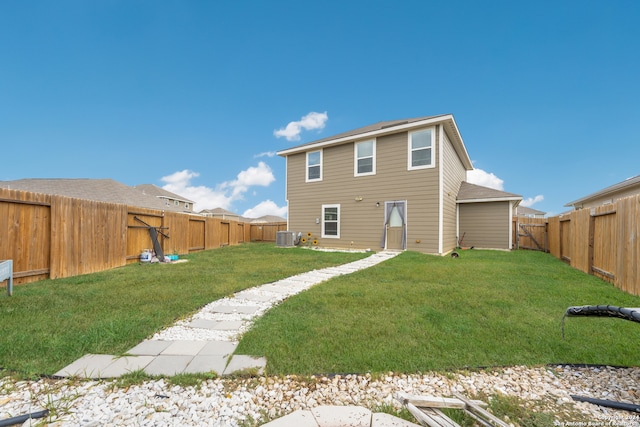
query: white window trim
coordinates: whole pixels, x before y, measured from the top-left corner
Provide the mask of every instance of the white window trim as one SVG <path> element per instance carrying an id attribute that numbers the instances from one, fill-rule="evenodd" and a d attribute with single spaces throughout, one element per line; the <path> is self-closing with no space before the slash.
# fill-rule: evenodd
<path id="1" fill-rule="evenodd" d="M 322 215 L 322 221 L 321 238 L 333 238 L 340 239 L 340 227 L 341 217 L 340 208 L 340 204 L 323 204 L 321 213 Z M 325 234 L 325 208 L 337 208 L 337 235 L 329 235 Z"/>
<path id="2" fill-rule="evenodd" d="M 321 149 L 319 150 L 315 150 L 307 152 L 306 151 L 305 158 L 306 158 L 305 162 L 306 166 L 305 171 L 305 182 L 313 182 L 322 181 L 323 177 L 323 150 Z M 314 153 L 319 151 L 320 155 L 320 160 L 319 165 L 320 171 L 319 178 L 309 179 L 309 154 Z M 312 165 L 315 166 L 317 165 Z"/>
<path id="3" fill-rule="evenodd" d="M 408 133 L 408 140 L 407 144 L 408 150 L 407 166 L 408 170 L 415 170 L 426 169 L 435 167 L 435 158 L 436 144 L 435 137 L 436 131 L 435 127 L 430 127 L 413 131 Z M 411 136 L 416 133 L 420 132 L 430 130 L 431 132 L 431 157 L 429 165 L 412 166 L 412 154 L 413 152 L 411 144 L 412 140 Z"/>
<path id="4" fill-rule="evenodd" d="M 354 176 L 358 177 L 359 176 L 368 176 L 376 174 L 376 139 L 361 141 L 354 143 Z M 360 159 L 358 156 L 358 145 L 363 143 L 367 143 L 369 142 L 373 142 L 372 165 L 372 172 L 358 173 L 358 160 Z M 367 158 L 366 156 L 362 158 Z"/>

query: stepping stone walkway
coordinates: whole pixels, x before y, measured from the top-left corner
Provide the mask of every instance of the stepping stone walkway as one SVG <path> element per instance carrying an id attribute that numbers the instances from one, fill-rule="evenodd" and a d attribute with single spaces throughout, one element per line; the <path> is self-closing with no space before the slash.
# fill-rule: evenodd
<path id="1" fill-rule="evenodd" d="M 150 375 L 169 376 L 184 373 L 199 373 L 214 372 L 222 376 L 244 371 L 263 372 L 266 365 L 266 358 L 234 354 L 239 338 L 252 324 L 255 319 L 272 307 L 289 297 L 336 276 L 348 274 L 370 267 L 396 256 L 399 252 L 383 251 L 366 258 L 343 265 L 312 271 L 241 291 L 232 296 L 210 303 L 189 319 L 180 321 L 127 351 L 125 356 L 119 357 L 110 355 L 88 354 L 60 370 L 54 375 L 58 377 L 101 378 L 115 378 L 131 372 L 141 370 Z"/>

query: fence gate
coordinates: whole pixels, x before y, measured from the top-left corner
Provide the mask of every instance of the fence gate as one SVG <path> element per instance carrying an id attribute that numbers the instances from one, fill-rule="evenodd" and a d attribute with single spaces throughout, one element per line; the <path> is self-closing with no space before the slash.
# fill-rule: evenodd
<path id="1" fill-rule="evenodd" d="M 525 249 L 536 250 L 545 252 L 549 252 L 548 242 L 547 223 L 545 218 L 518 218 L 517 223 L 517 238 L 516 247 L 520 249 Z"/>

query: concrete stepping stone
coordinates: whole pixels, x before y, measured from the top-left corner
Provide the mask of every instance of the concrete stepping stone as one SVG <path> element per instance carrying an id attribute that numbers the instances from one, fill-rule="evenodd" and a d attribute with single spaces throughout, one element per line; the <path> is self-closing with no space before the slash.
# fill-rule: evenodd
<path id="1" fill-rule="evenodd" d="M 100 372 L 100 378 L 116 378 L 136 371 L 143 370 L 154 358 L 154 356 L 144 355 L 142 356 L 128 356 L 112 358 L 113 362 Z"/>
<path id="2" fill-rule="evenodd" d="M 237 299 L 258 302 L 267 302 L 277 298 L 277 296 L 271 295 L 258 294 L 254 291 L 246 291 L 235 294 L 235 299 Z"/>
<path id="3" fill-rule="evenodd" d="M 87 354 L 54 374 L 55 376 L 62 377 L 94 378 L 99 378 L 102 371 L 105 371 L 108 366 L 112 363 L 114 358 L 112 355 L 92 354 Z"/>
<path id="4" fill-rule="evenodd" d="M 238 330 L 242 327 L 243 323 L 242 321 L 223 321 L 203 319 L 195 319 L 187 325 L 192 328 L 196 328 L 214 330 Z"/>
<path id="5" fill-rule="evenodd" d="M 164 355 L 187 355 L 194 356 L 198 354 L 205 346 L 207 342 L 206 341 L 180 340 L 179 341 L 175 341 L 159 354 Z"/>
<path id="6" fill-rule="evenodd" d="M 187 367 L 194 357 L 189 355 L 159 355 L 154 358 L 144 369 L 145 372 L 150 375 L 154 375 L 173 376 L 182 373 Z"/>
<path id="7" fill-rule="evenodd" d="M 256 306 L 245 306 L 239 305 L 241 306 L 225 305 L 220 305 L 212 308 L 212 312 L 232 314 L 235 313 L 248 314 L 252 314 L 259 310 L 260 307 Z"/>
<path id="8" fill-rule="evenodd" d="M 234 355 L 231 359 L 228 365 L 224 371 L 222 375 L 229 375 L 239 371 L 257 369 L 258 373 L 262 373 L 266 366 L 266 362 L 267 362 L 265 357 L 256 357 L 244 355 Z"/>
<path id="9" fill-rule="evenodd" d="M 207 341 L 206 344 L 198 354 L 199 355 L 218 355 L 227 357 L 232 354 L 235 350 L 238 344 L 236 342 L 226 341 Z"/>
<path id="10" fill-rule="evenodd" d="M 182 373 L 201 373 L 214 372 L 218 375 L 221 376 L 227 366 L 228 358 L 226 355 L 196 355 L 187 366 Z"/>
<path id="11" fill-rule="evenodd" d="M 128 354 L 137 355 L 158 355 L 173 343 L 173 341 L 153 340 L 145 340 L 127 352 Z"/>

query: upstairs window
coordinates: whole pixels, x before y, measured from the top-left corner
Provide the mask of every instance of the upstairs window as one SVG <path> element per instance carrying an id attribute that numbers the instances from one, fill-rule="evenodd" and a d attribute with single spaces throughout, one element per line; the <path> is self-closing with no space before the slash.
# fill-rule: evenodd
<path id="1" fill-rule="evenodd" d="M 335 205 L 322 205 L 322 219 L 323 217 L 322 226 L 322 238 L 340 238 L 340 204 Z"/>
<path id="2" fill-rule="evenodd" d="M 355 157 L 354 172 L 355 176 L 371 175 L 375 174 L 375 161 L 376 147 L 375 140 L 356 143 L 354 147 L 355 148 L 354 159 Z"/>
<path id="3" fill-rule="evenodd" d="M 322 180 L 322 151 L 307 152 L 306 161 L 307 165 L 306 168 L 307 172 L 306 179 L 307 182 L 314 181 L 318 181 Z"/>
<path id="4" fill-rule="evenodd" d="M 435 133 L 433 129 L 426 129 L 409 133 L 409 144 L 408 167 L 409 170 L 426 168 L 434 166 L 434 145 Z"/>

